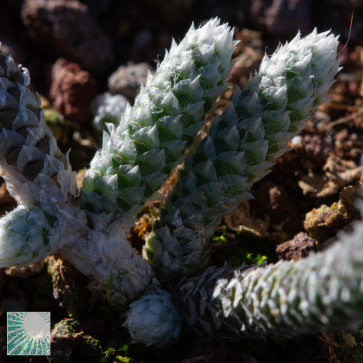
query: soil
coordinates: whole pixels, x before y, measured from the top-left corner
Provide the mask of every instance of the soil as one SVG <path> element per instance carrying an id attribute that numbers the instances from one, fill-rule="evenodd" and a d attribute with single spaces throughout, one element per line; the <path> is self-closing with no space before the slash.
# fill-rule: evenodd
<path id="1" fill-rule="evenodd" d="M 55 8 L 37 9 L 45 2 L 4 0 L 0 5 L 0 41 L 17 62 L 29 68 L 32 79 L 31 87 L 41 94 L 45 117 L 63 151 L 71 149 L 70 158 L 74 170 L 79 170 L 79 183 L 103 136 L 92 126 L 91 103 L 93 96 L 107 91 L 107 80 L 118 67 L 145 61 L 152 70 L 156 67 L 152 60 L 161 59 L 172 38 L 181 39 L 193 20 L 198 25 L 212 16 L 220 16 L 235 27 L 235 38 L 240 40 L 233 57 L 235 61 L 228 87 L 220 97 L 218 106 L 209 120 L 230 102 L 235 87 L 244 88 L 250 74 L 257 70 L 265 51 L 270 52 L 279 42 L 291 38 L 296 31 L 282 22 L 274 29 L 270 19 L 281 19 L 277 2 L 259 2 L 260 9 L 247 0 L 243 6 L 238 2 L 178 0 L 167 2 L 155 0 L 134 2 L 113 0 L 101 1 L 51 0 Z M 363 126 L 363 40 L 355 31 L 351 40 L 344 31 L 339 48 L 342 68 L 329 94 L 330 99 L 315 112 L 304 131 L 289 144 L 291 150 L 278 159 L 270 174 L 254 185 L 252 191 L 256 199 L 243 202 L 232 214 L 224 218 L 213 239 L 212 262 L 220 266 L 227 262 L 234 267 L 242 263 L 272 263 L 280 259 L 297 259 L 306 257 L 312 251 L 328 248 L 337 233 L 362 216 L 353 207 L 355 193 L 362 184 Z M 175 362 L 192 363 L 215 362 L 363 362 L 363 331 L 322 333 L 289 339 L 258 341 L 247 340 L 237 343 L 197 339 L 185 332 L 176 345 L 162 349 L 131 344 L 130 338 L 117 312 L 98 297 L 91 294 L 87 288 L 90 281 L 58 256 L 51 256 L 45 261 L 20 269 L 12 268 L 0 269 L 0 362 L 82 362 Z M 6 357 L 6 311 L 50 311 L 52 331 L 52 357 Z M 323 1 L 329 5 L 325 10 L 309 1 L 297 1 L 307 18 L 299 18 L 297 25 L 309 32 L 314 26 L 325 27 L 329 15 L 319 16 L 325 11 L 330 11 L 335 20 L 341 5 L 339 1 Z M 129 239 L 135 249 L 141 251 L 144 239 L 159 211 L 160 203 L 151 203 L 139 214 L 139 220 L 130 232 Z M 0 215 L 16 207 L 15 200 L 8 194 L 4 181 L 0 180 Z M 101 66 L 89 60 L 82 62 L 85 49 L 100 63 L 107 53 L 109 59 Z M 351 1 L 344 9 L 344 15 L 352 7 L 360 18 L 362 11 L 360 3 Z M 60 28 L 55 29 L 49 21 L 57 4 L 63 10 L 56 13 Z M 74 28 L 67 11 L 70 2 L 79 26 Z M 67 77 L 53 75 L 60 64 L 66 64 Z M 347 30 L 350 25 L 346 15 L 335 28 Z M 135 82 L 134 78 L 126 96 L 130 100 Z M 162 194 L 170 189 L 171 182 L 163 186 Z M 255 23 L 251 14 L 260 14 Z M 276 4 L 268 9 L 266 3 Z M 353 31 L 358 26 L 353 22 Z"/>

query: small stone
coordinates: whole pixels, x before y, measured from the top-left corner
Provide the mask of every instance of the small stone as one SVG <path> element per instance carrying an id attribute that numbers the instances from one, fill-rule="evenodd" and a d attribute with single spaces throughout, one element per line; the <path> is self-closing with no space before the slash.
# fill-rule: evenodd
<path id="1" fill-rule="evenodd" d="M 354 219 L 360 215 L 354 206 L 355 199 L 359 197 L 359 194 L 362 189 L 362 186 L 353 187 L 351 186 L 344 189 L 339 196 L 340 197 L 339 201 L 334 203 L 330 206 L 324 205 L 307 213 L 304 222 L 304 227 L 311 237 L 320 242 L 323 242 L 329 238 L 334 236 L 340 230 Z"/>
<path id="2" fill-rule="evenodd" d="M 141 85 L 145 85 L 147 79 L 148 73 L 152 71 L 152 68 L 146 63 L 140 63 L 136 64 L 128 63 L 127 66 L 120 66 L 110 77 L 108 81 L 108 86 L 111 93 L 116 94 L 121 94 L 126 97 L 132 102 L 134 100 L 140 89 Z"/>
<path id="3" fill-rule="evenodd" d="M 292 240 L 279 244 L 276 248 L 276 252 L 279 258 L 283 260 L 295 260 L 295 261 L 308 256 L 312 251 L 317 251 L 317 246 L 315 240 L 310 237 L 305 233 L 301 232 L 295 236 Z"/>
<path id="4" fill-rule="evenodd" d="M 91 103 L 97 93 L 96 82 L 92 76 L 87 71 L 83 70 L 79 64 L 70 62 L 63 58 L 60 58 L 54 65 L 52 69 L 52 82 L 50 90 L 50 96 L 53 101 L 55 109 L 66 117 L 75 121 L 84 122 L 92 116 Z"/>
<path id="5" fill-rule="evenodd" d="M 315 135 L 304 135 L 305 152 L 308 157 L 312 161 L 317 165 L 322 166 L 326 161 L 328 157 L 333 151 L 332 147 L 325 142 L 319 135 L 315 134 Z"/>
<path id="6" fill-rule="evenodd" d="M 85 5 L 76 0 L 69 1 L 67 0 L 26 0 L 22 7 L 21 17 L 23 22 L 32 41 L 50 54 L 53 55 L 66 57 L 83 65 L 86 69 L 95 74 L 103 74 L 110 66 L 114 60 L 113 50 L 109 39 L 89 12 Z"/>
<path id="7" fill-rule="evenodd" d="M 66 362 L 69 361 L 71 355 L 74 348 L 76 344 L 76 339 L 72 333 L 74 332 L 66 325 L 74 321 L 71 319 L 65 319 L 58 323 L 57 323 L 51 333 L 51 338 L 50 342 L 51 346 L 51 360 L 57 359 L 61 359 Z"/>

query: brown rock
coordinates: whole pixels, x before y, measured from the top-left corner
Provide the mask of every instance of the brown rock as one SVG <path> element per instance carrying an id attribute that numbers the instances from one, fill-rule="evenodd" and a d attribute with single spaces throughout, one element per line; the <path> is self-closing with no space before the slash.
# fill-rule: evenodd
<path id="1" fill-rule="evenodd" d="M 114 61 L 114 56 L 110 41 L 94 19 L 87 10 L 87 7 L 76 0 L 39 0 L 35 1 L 31 0 L 26 0 L 23 5 L 21 14 L 22 20 L 27 29 L 29 37 L 46 52 L 53 55 L 66 57 L 81 64 L 88 70 L 95 74 L 101 74 L 105 72 Z"/>
<path id="2" fill-rule="evenodd" d="M 315 135 L 304 135 L 305 153 L 313 163 L 319 166 L 324 165 L 328 157 L 332 152 L 332 147 L 325 142 L 319 135 L 315 134 Z"/>
<path id="3" fill-rule="evenodd" d="M 58 361 L 63 361 L 67 362 L 71 360 L 71 356 L 74 349 L 77 344 L 77 340 L 83 333 L 83 331 L 80 331 L 79 323 L 75 320 L 71 319 L 63 319 L 55 325 L 51 332 L 50 340 L 51 348 L 51 360 Z"/>
<path id="4" fill-rule="evenodd" d="M 302 232 L 298 234 L 291 240 L 278 245 L 276 248 L 276 252 L 279 258 L 285 260 L 295 260 L 295 261 L 308 256 L 312 251 L 317 251 L 317 246 L 315 240 L 310 237 L 305 233 Z"/>
<path id="5" fill-rule="evenodd" d="M 61 57 L 54 65 L 52 69 L 52 82 L 50 90 L 50 96 L 54 103 L 55 109 L 66 117 L 75 121 L 82 122 L 92 117 L 91 102 L 97 94 L 96 80 L 86 71 L 82 70 L 81 66 L 76 63 L 70 62 Z"/>
<path id="6" fill-rule="evenodd" d="M 108 83 L 109 88 L 111 93 L 116 94 L 121 94 L 128 98 L 132 103 L 140 89 L 141 85 L 145 85 L 147 79 L 148 73 L 153 69 L 146 63 L 142 63 L 134 64 L 130 63 L 126 66 L 120 66 L 110 77 Z"/>
<path id="7" fill-rule="evenodd" d="M 362 185 L 355 187 L 350 186 L 346 188 L 341 192 L 339 201 L 332 204 L 331 206 L 323 205 L 319 208 L 313 210 L 306 214 L 304 226 L 310 236 L 320 242 L 322 242 L 333 236 L 343 227 L 359 216 L 359 214 L 354 207 L 354 202 L 358 195 L 360 189 L 362 189 Z"/>

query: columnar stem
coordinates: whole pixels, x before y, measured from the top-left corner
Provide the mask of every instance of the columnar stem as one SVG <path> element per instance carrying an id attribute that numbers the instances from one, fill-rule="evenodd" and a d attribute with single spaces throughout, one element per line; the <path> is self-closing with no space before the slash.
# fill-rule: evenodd
<path id="1" fill-rule="evenodd" d="M 281 262 L 261 268 L 207 269 L 202 276 L 188 282 L 182 287 L 185 318 L 190 328 L 200 335 L 238 339 L 246 337 L 262 337 L 269 335 L 289 337 L 300 334 L 317 332 L 323 330 L 356 329 L 363 324 L 363 223 L 359 221 L 352 235 L 344 234 L 340 236 L 340 242 L 326 251 L 311 255 L 307 258 L 296 262 Z"/>
<path id="2" fill-rule="evenodd" d="M 141 89 L 133 107 L 127 109 L 118 126 L 109 125 L 109 133 L 105 132 L 102 149 L 95 156 L 85 177 L 81 197 L 83 207 L 94 213 L 117 213 L 122 216 L 135 216 L 142 206 L 159 188 L 176 164 L 180 162 L 185 149 L 190 145 L 194 137 L 203 124 L 203 116 L 210 111 L 217 97 L 223 88 L 231 67 L 231 56 L 234 50 L 233 34 L 226 24 L 219 25 L 219 20 L 213 19 L 199 29 L 192 27 L 179 45 L 173 42 L 170 52 L 166 53 L 164 61 L 158 66 L 154 76 L 149 75 L 146 86 Z"/>
<path id="3" fill-rule="evenodd" d="M 247 197 L 252 184 L 268 173 L 274 159 L 287 150 L 286 143 L 303 128 L 304 123 L 316 107 L 324 100 L 339 67 L 337 56 L 337 38 L 327 33 L 319 34 L 315 31 L 303 39 L 299 36 L 279 49 L 270 58 L 266 56 L 262 62 L 259 74 L 252 78 L 243 92 L 236 91 L 230 107 L 212 125 L 208 134 L 186 160 L 173 190 L 170 194 L 160 217 L 147 241 L 146 252 L 151 263 L 165 275 L 169 277 L 180 277 L 200 271 L 208 264 L 209 241 L 222 217 L 237 207 L 240 201 Z"/>

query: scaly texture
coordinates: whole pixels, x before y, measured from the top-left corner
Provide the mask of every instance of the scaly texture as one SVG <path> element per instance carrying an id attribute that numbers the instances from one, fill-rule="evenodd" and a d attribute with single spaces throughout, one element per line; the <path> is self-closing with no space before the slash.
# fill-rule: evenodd
<path id="1" fill-rule="evenodd" d="M 202 336 L 210 336 L 234 339 L 250 337 L 262 337 L 269 335 L 289 337 L 300 334 L 317 332 L 323 330 L 356 329 L 363 324 L 363 224 L 362 221 L 356 223 L 353 234 L 342 234 L 338 243 L 327 251 L 311 255 L 307 258 L 296 262 L 281 262 L 261 268 L 216 269 L 212 267 L 206 270 L 202 276 L 186 283 L 182 288 L 185 317 L 188 324 L 193 331 Z"/>
<path id="2" fill-rule="evenodd" d="M 142 88 L 132 108 L 128 108 L 117 127 L 110 125 L 108 133 L 105 131 L 102 149 L 97 152 L 85 177 L 81 194 L 81 201 L 84 208 L 94 213 L 115 212 L 127 217 L 134 216 L 147 199 L 159 188 L 172 169 L 180 160 L 186 147 L 191 144 L 194 136 L 201 127 L 204 114 L 210 111 L 215 100 L 223 88 L 231 67 L 230 59 L 234 50 L 233 33 L 225 24 L 219 25 L 219 20 L 213 19 L 199 29 L 192 27 L 178 46 L 174 43 L 153 76 L 149 75 L 146 86 Z"/>
<path id="3" fill-rule="evenodd" d="M 130 305 L 130 309 L 127 315 L 127 319 L 123 325 L 128 329 L 133 343 L 140 343 L 148 346 L 151 345 L 162 347 L 167 345 L 174 341 L 179 336 L 181 329 L 181 315 L 179 309 L 170 294 L 164 291 L 160 290 L 144 296 Z"/>
<path id="4" fill-rule="evenodd" d="M 27 206 L 36 205 L 41 206 L 44 211 L 54 215 L 59 214 L 62 205 L 69 201 L 77 192 L 75 180 L 67 156 L 61 153 L 56 144 L 54 136 L 45 123 L 43 113 L 40 107 L 40 98 L 28 88 L 30 80 L 27 69 L 16 65 L 13 59 L 3 53 L 0 48 L 0 171 L 6 182 L 9 191 L 19 203 Z"/>
<path id="5" fill-rule="evenodd" d="M 97 282 L 96 289 L 101 289 L 110 303 L 114 305 L 122 306 L 136 299 L 149 290 L 158 285 L 150 266 L 147 261 L 137 254 L 127 239 L 127 234 L 128 230 L 125 231 L 122 224 L 118 220 L 110 222 L 106 216 L 99 216 L 97 223 L 92 229 L 87 226 L 87 213 L 82 209 L 78 214 L 64 222 L 69 226 L 63 228 L 62 233 L 61 243 L 59 247 L 61 255 L 75 266 L 81 272 L 92 278 L 93 282 Z"/>
<path id="6" fill-rule="evenodd" d="M 120 221 L 118 228 L 111 228 L 109 220 L 100 219 L 94 230 L 89 229 L 86 215 L 73 200 L 77 192 L 75 181 L 67 156 L 61 153 L 56 144 L 55 138 L 45 123 L 38 96 L 28 89 L 30 80 L 27 69 L 16 66 L 12 58 L 0 53 L 0 169 L 9 190 L 21 206 L 0 220 L 0 266 L 5 267 L 13 265 L 21 266 L 44 258 L 55 252 L 59 252 L 82 272 L 95 279 L 105 290 L 111 302 L 121 304 L 142 294 L 152 283 L 153 275 L 148 263 L 136 254 L 127 240 L 123 225 Z"/>
<path id="7" fill-rule="evenodd" d="M 214 121 L 208 134 L 188 157 L 179 175 L 178 181 L 169 196 L 165 208 L 161 212 L 161 216 L 147 242 L 146 252 L 151 263 L 165 275 L 171 277 L 181 277 L 201 270 L 208 263 L 209 241 L 222 217 L 237 207 L 239 202 L 249 196 L 248 192 L 253 184 L 269 172 L 273 160 L 287 150 L 286 143 L 303 128 L 304 123 L 316 106 L 324 100 L 339 66 L 337 58 L 337 38 L 327 33 L 319 34 L 315 31 L 303 39 L 299 36 L 279 49 L 270 58 L 265 55 L 260 68 L 260 73 L 251 79 L 243 92 L 236 91 L 230 107 L 222 114 L 221 118 Z"/>
<path id="8" fill-rule="evenodd" d="M 22 266 L 43 259 L 53 252 L 57 247 L 58 238 L 50 238 L 50 233 L 57 219 L 42 211 L 39 207 L 27 208 L 19 205 L 17 208 L 0 219 L 0 267 L 17 266 Z"/>

